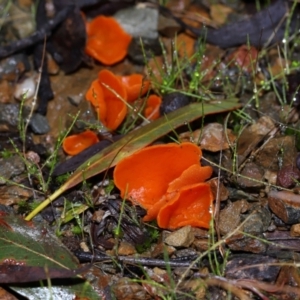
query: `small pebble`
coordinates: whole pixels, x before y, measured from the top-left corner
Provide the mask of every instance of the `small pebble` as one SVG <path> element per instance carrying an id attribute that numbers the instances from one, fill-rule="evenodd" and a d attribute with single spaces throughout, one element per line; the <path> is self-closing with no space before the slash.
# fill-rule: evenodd
<path id="1" fill-rule="evenodd" d="M 50 131 L 50 127 L 48 121 L 46 117 L 40 114 L 36 113 L 32 115 L 32 116 L 29 124 L 32 131 L 36 134 L 45 134 L 49 132 Z"/>
<path id="2" fill-rule="evenodd" d="M 160 107 L 160 114 L 162 115 L 167 114 L 176 110 L 189 104 L 191 102 L 190 101 L 189 97 L 183 94 L 178 92 L 174 92 L 166 95 L 163 97 L 163 101 Z"/>
<path id="3" fill-rule="evenodd" d="M 295 224 L 299 223 L 300 217 L 300 195 L 295 194 L 291 192 L 285 191 L 281 191 L 271 190 L 268 195 L 268 204 L 272 212 L 281 220 L 285 223 L 288 224 Z"/>
<path id="4" fill-rule="evenodd" d="M 11 104 L 4 104 L 0 103 L 0 124 L 7 124 L 13 127 L 14 127 L 18 126 L 19 119 L 20 105 L 15 103 Z"/>
<path id="5" fill-rule="evenodd" d="M 229 202 L 227 206 L 222 210 L 220 211 L 219 222 L 219 227 L 220 233 L 224 235 L 234 231 L 239 225 L 241 221 L 241 213 L 246 212 L 249 208 L 249 203 L 245 200 L 240 200 L 233 202 Z"/>
<path id="6" fill-rule="evenodd" d="M 295 224 L 291 226 L 290 235 L 294 237 L 296 237 L 300 236 L 300 224 L 298 223 L 299 224 Z"/>
<path id="7" fill-rule="evenodd" d="M 158 38 L 157 25 L 158 27 L 158 17 L 159 13 L 157 9 L 146 7 L 141 8 L 135 7 L 129 7 L 131 8 L 122 9 L 117 12 L 114 17 L 124 30 L 129 34 L 134 37 L 144 37 L 153 39 Z"/>
<path id="8" fill-rule="evenodd" d="M 81 242 L 80 244 L 80 248 L 85 252 L 90 252 L 90 250 L 88 246 L 85 242 Z"/>
<path id="9" fill-rule="evenodd" d="M 20 186 L 12 185 L 5 185 L 0 187 L 0 196 L 1 194 L 0 201 L 0 205 L 10 206 L 16 204 L 20 203 L 19 202 L 27 200 L 31 197 L 32 197 L 33 193 L 31 190 L 24 188 Z"/>
<path id="10" fill-rule="evenodd" d="M 80 102 L 81 103 L 83 99 L 83 95 L 81 94 L 77 95 L 72 95 L 68 96 L 68 99 L 71 104 L 75 106 L 79 106 Z"/>
<path id="11" fill-rule="evenodd" d="M 34 96 L 36 88 L 36 83 L 35 79 L 31 76 L 30 77 L 26 77 L 17 83 L 15 88 L 14 95 L 15 98 L 20 101 L 32 98 Z"/>
<path id="12" fill-rule="evenodd" d="M 289 165 L 284 167 L 278 171 L 277 176 L 276 185 L 286 188 L 292 188 L 300 178 L 300 170 L 296 167 L 292 165 Z"/>
<path id="13" fill-rule="evenodd" d="M 186 226 L 168 235 L 165 239 L 165 243 L 169 245 L 169 246 L 180 247 L 189 247 L 193 242 L 195 238 L 193 231 L 191 227 L 192 226 Z"/>
<path id="14" fill-rule="evenodd" d="M 144 38 L 133 38 L 128 48 L 128 57 L 135 63 L 140 65 L 144 65 L 145 64 L 145 60 L 148 61 L 154 56 L 161 55 L 162 51 L 161 45 L 158 38 L 154 39 Z"/>
<path id="15" fill-rule="evenodd" d="M 8 180 L 13 177 L 19 175 L 25 170 L 25 166 L 23 161 L 21 157 L 19 155 L 15 155 L 4 159 L 0 159 L 0 184 L 5 184 L 7 179 Z"/>
<path id="16" fill-rule="evenodd" d="M 264 187 L 263 176 L 264 178 L 264 169 L 259 165 L 253 162 L 248 162 L 245 166 L 241 173 L 244 177 L 239 177 L 237 180 L 238 185 L 243 188 L 246 189 L 254 191 L 258 191 L 262 188 Z"/>
<path id="17" fill-rule="evenodd" d="M 40 160 L 40 156 L 35 152 L 33 151 L 29 151 L 25 154 L 25 158 L 31 162 L 35 164 L 39 164 Z"/>
<path id="18" fill-rule="evenodd" d="M 123 256 L 131 255 L 136 253 L 135 247 L 132 245 L 124 241 L 122 241 L 119 246 L 118 249 L 118 255 L 125 255 Z"/>
<path id="19" fill-rule="evenodd" d="M 16 54 L 0 61 L 0 77 L 9 81 L 15 82 L 20 76 L 22 74 L 26 71 L 29 71 L 31 67 L 27 56 L 23 54 Z"/>

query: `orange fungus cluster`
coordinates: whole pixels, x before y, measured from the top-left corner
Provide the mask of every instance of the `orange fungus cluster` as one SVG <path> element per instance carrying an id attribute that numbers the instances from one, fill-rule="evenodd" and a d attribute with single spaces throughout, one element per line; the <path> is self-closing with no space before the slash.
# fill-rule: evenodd
<path id="1" fill-rule="evenodd" d="M 86 94 L 86 100 L 90 102 L 94 109 L 101 124 L 111 131 L 116 130 L 126 117 L 128 110 L 128 105 L 146 95 L 150 88 L 150 81 L 144 79 L 144 76 L 140 74 L 133 74 L 125 76 L 116 75 L 109 70 L 103 69 L 98 74 L 98 78 L 93 80 Z M 89 22 L 86 22 L 87 41 L 85 52 L 104 65 L 112 65 L 124 59 L 127 54 L 127 49 L 131 41 L 132 37 L 124 31 L 115 19 L 111 17 L 99 16 Z M 67 137 L 63 143 L 63 149 L 69 155 L 75 155 L 98 141 L 97 135 L 88 130 L 80 134 Z M 149 120 L 154 120 L 160 117 L 159 110 L 161 102 L 161 97 L 154 95 L 150 95 L 145 101 L 144 116 Z"/>
<path id="2" fill-rule="evenodd" d="M 212 168 L 208 166 L 201 166 L 199 163 L 202 153 L 200 148 L 194 144 L 190 143 L 185 143 L 179 144 L 172 143 L 163 145 L 156 145 L 145 148 L 122 160 L 116 166 L 114 172 L 114 178 L 115 184 L 120 190 L 121 196 L 129 200 L 133 203 L 141 206 L 147 210 L 147 214 L 144 218 L 144 221 L 149 221 L 157 219 L 158 225 L 162 228 L 173 229 L 188 225 L 199 227 L 208 228 L 211 217 L 210 210 L 213 200 L 213 196 L 209 184 L 204 182 L 212 175 Z"/>
<path id="3" fill-rule="evenodd" d="M 143 76 L 139 74 L 134 74 L 127 76 L 118 76 L 106 69 L 99 71 L 98 79 L 94 80 L 86 94 L 86 99 L 91 102 L 97 113 L 98 117 L 102 124 L 110 130 L 116 130 L 126 116 L 127 112 L 127 102 L 132 102 L 145 95 L 150 87 L 150 82 L 143 79 Z"/>

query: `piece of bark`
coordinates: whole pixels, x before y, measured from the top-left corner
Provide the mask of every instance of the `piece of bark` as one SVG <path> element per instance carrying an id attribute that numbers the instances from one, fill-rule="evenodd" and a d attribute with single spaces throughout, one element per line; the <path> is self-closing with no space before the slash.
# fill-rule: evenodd
<path id="1" fill-rule="evenodd" d="M 205 28 L 198 29 L 187 24 L 180 19 L 174 16 L 169 10 L 164 7 L 160 7 L 160 11 L 171 16 L 185 29 L 190 31 L 198 37 L 210 44 L 216 45 L 222 48 L 228 48 L 237 46 L 248 43 L 253 46 L 260 48 L 268 44 L 273 44 L 282 41 L 284 36 L 288 17 L 288 1 L 284 0 L 278 0 L 249 18 L 223 26 L 219 29 Z M 289 28 L 291 34 L 296 31 L 297 23 L 297 12 L 292 16 Z"/>

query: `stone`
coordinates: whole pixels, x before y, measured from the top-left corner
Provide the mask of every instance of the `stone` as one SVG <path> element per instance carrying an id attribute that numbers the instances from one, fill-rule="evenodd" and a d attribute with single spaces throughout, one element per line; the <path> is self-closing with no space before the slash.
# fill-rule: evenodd
<path id="1" fill-rule="evenodd" d="M 170 257 L 176 250 L 177 249 L 171 246 L 165 245 L 164 243 L 160 242 L 159 242 L 155 244 L 154 248 L 151 252 L 151 257 L 154 258 L 160 257 L 164 255 L 165 253 Z"/>
<path id="2" fill-rule="evenodd" d="M 295 186 L 297 182 L 300 178 L 300 171 L 296 166 L 290 165 L 286 165 L 288 166 L 285 166 L 278 171 L 277 176 L 276 185 L 282 187 L 287 188 L 291 188 Z"/>
<path id="3" fill-rule="evenodd" d="M 196 278 L 194 279 L 190 279 L 184 282 L 182 287 L 189 291 L 192 291 L 194 294 L 195 292 L 195 299 L 205 299 L 207 294 L 207 286 L 204 280 L 200 278 Z"/>
<path id="4" fill-rule="evenodd" d="M 239 251 L 255 253 L 262 253 L 266 252 L 267 248 L 267 246 L 265 242 L 264 243 L 265 237 L 261 234 L 256 235 L 254 238 L 251 237 L 242 233 L 240 233 L 235 235 L 231 236 L 227 239 L 226 240 L 226 244 L 231 250 L 235 251 Z"/>
<path id="5" fill-rule="evenodd" d="M 114 16 L 114 17 L 125 31 L 129 34 L 134 37 L 144 37 L 153 39 L 158 38 L 158 32 L 157 30 L 159 13 L 157 9 L 146 7 L 138 7 L 137 6 L 119 10 Z"/>
<path id="6" fill-rule="evenodd" d="M 17 127 L 18 123 L 20 107 L 18 104 L 4 104 L 0 103 L 0 124 L 2 123 L 10 125 L 14 127 Z"/>
<path id="7" fill-rule="evenodd" d="M 249 214 L 247 214 L 243 215 L 243 219 L 247 219 L 247 220 L 244 224 L 243 228 L 243 232 L 249 233 L 253 235 L 264 233 L 268 228 L 271 222 L 271 213 L 267 208 L 258 206 L 256 208 L 252 208 Z"/>
<path id="8" fill-rule="evenodd" d="M 16 204 L 17 204 L 21 201 L 24 201 L 29 199 L 29 198 L 33 196 L 33 194 L 32 190 L 26 189 L 16 185 L 5 185 L 0 187 L 0 203 L 1 205 L 10 206 Z"/>
<path id="9" fill-rule="evenodd" d="M 246 164 L 241 173 L 242 176 L 237 177 L 237 183 L 241 188 L 253 191 L 258 191 L 262 188 L 264 187 L 264 169 L 262 168 L 257 164 L 253 162 L 250 162 Z"/>
<path id="10" fill-rule="evenodd" d="M 34 113 L 31 118 L 29 124 L 32 131 L 36 134 L 45 134 L 49 132 L 50 131 L 50 127 L 48 121 L 46 117 L 38 113 Z"/>
<path id="11" fill-rule="evenodd" d="M 128 56 L 130 60 L 137 64 L 142 65 L 143 65 L 147 62 L 154 56 L 161 55 L 162 53 L 162 47 L 158 38 L 152 39 L 154 38 L 133 38 L 128 48 Z"/>
<path id="12" fill-rule="evenodd" d="M 170 246 L 179 247 L 189 247 L 193 242 L 195 237 L 192 229 L 191 226 L 185 226 L 171 233 L 165 238 L 164 242 Z"/>
<path id="13" fill-rule="evenodd" d="M 113 294 L 115 299 L 120 300 L 128 300 L 132 299 L 137 300 L 148 300 L 153 299 L 147 292 L 143 286 L 137 283 L 132 281 L 131 279 L 124 277 L 123 277 L 113 284 L 111 288 L 112 288 Z"/>
<path id="14" fill-rule="evenodd" d="M 30 99 L 35 95 L 36 89 L 36 81 L 34 77 L 35 76 L 26 76 L 28 77 L 24 77 L 16 84 L 14 92 L 14 98 L 20 101 L 24 101 L 28 99 Z"/>
<path id="15" fill-rule="evenodd" d="M 13 177 L 19 175 L 23 172 L 25 171 L 25 165 L 22 159 L 19 155 L 13 155 L 13 156 L 6 158 L 0 159 L 0 184 L 4 184 Z"/>
<path id="16" fill-rule="evenodd" d="M 255 162 L 260 166 L 271 171 L 278 171 L 280 165 L 279 160 L 280 158 L 281 167 L 289 165 L 295 165 L 295 159 L 297 155 L 297 150 L 295 146 L 295 136 L 278 136 L 280 137 L 275 137 L 269 140 L 267 144 L 263 148 L 261 151 L 259 151 L 255 157 Z"/>
<path id="17" fill-rule="evenodd" d="M 225 273 L 227 278 L 234 279 L 243 279 L 263 281 L 271 282 L 275 281 L 278 275 L 281 268 L 280 266 L 274 264 L 278 263 L 278 260 L 267 256 L 262 255 L 244 254 L 240 255 L 238 254 L 233 256 L 227 263 Z"/>
<path id="18" fill-rule="evenodd" d="M 291 236 L 295 237 L 299 237 L 300 235 L 300 224 L 298 223 L 299 224 L 295 224 L 291 226 L 290 232 Z"/>
<path id="19" fill-rule="evenodd" d="M 228 149 L 230 148 L 230 146 L 228 142 L 233 143 L 235 139 L 235 137 L 230 129 L 226 129 L 227 133 L 225 134 L 223 125 L 218 123 L 210 123 L 203 128 L 202 133 L 200 130 L 198 141 L 201 135 L 200 144 L 201 148 L 208 151 L 215 152 Z M 195 135 L 193 139 L 196 139 Z"/>
<path id="20" fill-rule="evenodd" d="M 127 242 L 123 241 L 122 241 L 119 246 L 118 249 L 118 255 L 122 255 L 126 256 L 128 255 L 132 255 L 136 253 L 135 247 Z"/>
<path id="21" fill-rule="evenodd" d="M 268 204 L 272 212 L 279 218 L 284 222 L 287 224 L 296 224 L 299 222 L 300 218 L 300 195 L 298 194 L 294 194 L 293 192 L 285 191 L 279 191 L 271 190 L 268 194 Z"/>
<path id="22" fill-rule="evenodd" d="M 210 180 L 206 182 L 210 185 L 214 198 L 215 199 L 217 199 L 218 196 L 220 201 L 225 201 L 228 199 L 229 195 L 229 191 L 225 185 L 221 182 L 219 178 L 213 178 Z"/>
<path id="23" fill-rule="evenodd" d="M 256 149 L 259 144 L 263 139 L 268 137 L 272 132 L 275 128 L 275 125 L 273 121 L 268 117 L 261 117 L 258 121 L 250 126 L 243 130 L 238 139 L 237 144 L 238 145 L 237 150 L 238 155 L 242 157 L 243 158 L 247 157 L 254 149 Z"/>
<path id="24" fill-rule="evenodd" d="M 249 203 L 245 200 L 238 200 L 240 201 L 233 202 L 229 202 L 228 206 L 220 211 L 219 220 L 219 228 L 221 235 L 225 235 L 234 231 L 238 226 L 241 222 L 241 218 L 240 213 L 245 212 L 249 209 Z"/>
<path id="25" fill-rule="evenodd" d="M 30 64 L 28 58 L 25 54 L 17 54 L 9 57 L 0 61 L 0 78 L 4 79 L 9 81 L 16 82 L 19 77 L 26 71 L 30 71 Z"/>
<path id="26" fill-rule="evenodd" d="M 189 104 L 190 102 L 190 98 L 187 96 L 179 92 L 173 92 L 163 96 L 162 103 L 160 107 L 160 114 L 162 115 L 167 114 L 185 106 Z"/>
<path id="27" fill-rule="evenodd" d="M 78 107 L 83 100 L 85 100 L 82 98 L 84 98 L 82 94 L 78 95 L 72 95 L 68 96 L 68 99 L 71 104 L 77 107 Z"/>
<path id="28" fill-rule="evenodd" d="M 208 239 L 195 239 L 195 242 L 194 240 L 193 244 L 198 251 L 202 252 L 207 251 L 210 247 L 210 245 Z"/>

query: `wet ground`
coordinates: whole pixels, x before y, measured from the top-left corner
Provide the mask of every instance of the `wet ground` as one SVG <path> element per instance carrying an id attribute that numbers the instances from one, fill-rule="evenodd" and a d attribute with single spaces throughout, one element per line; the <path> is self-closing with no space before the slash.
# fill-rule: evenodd
<path id="1" fill-rule="evenodd" d="M 84 54 L 76 58 L 80 63 L 75 70 L 66 74 L 54 59 L 48 56 L 46 75 L 42 81 L 33 63 L 36 53 L 31 46 L 0 60 L 0 177 L 1 239 L 9 244 L 18 241 L 12 251 L 17 251 L 18 255 L 12 255 L 3 248 L 1 259 L 4 273 L 11 279 L 15 270 L 10 270 L 6 265 L 33 266 L 38 279 L 29 276 L 27 282 L 52 278 L 54 299 L 60 295 L 56 288 L 63 290 L 69 298 L 98 299 L 300 299 L 298 262 L 300 241 L 300 207 L 299 184 L 300 177 L 299 132 L 299 38 L 293 29 L 293 22 L 287 35 L 292 41 L 284 43 L 268 40 L 268 47 L 251 46 L 244 43 L 230 47 L 202 42 L 197 46 L 201 39 L 190 33 L 188 26 L 200 29 L 203 22 L 210 28 L 223 28 L 228 23 L 243 20 L 258 11 L 256 5 L 238 1 L 176 1 L 168 1 L 167 7 L 170 11 L 159 10 L 152 2 L 143 13 L 144 2 L 136 8 L 129 0 L 127 11 L 122 12 L 120 3 L 108 3 L 83 8 L 86 20 L 92 20 L 96 15 L 117 13 L 116 18 L 134 38 L 125 57 L 109 67 Z M 118 75 L 141 74 L 152 83 L 149 93 L 161 97 L 160 116 L 191 103 L 222 103 L 238 101 L 240 108 L 228 113 L 214 114 L 190 122 L 186 121 L 170 135 L 152 139 L 155 145 L 170 143 L 174 140 L 197 144 L 202 150 L 201 166 L 211 166 L 213 174 L 207 181 L 213 194 L 214 204 L 210 209 L 214 220 L 205 227 L 189 224 L 175 228 L 160 228 L 158 220 L 147 222 L 143 220 L 147 209 L 122 200 L 122 191 L 116 187 L 112 168 L 76 185 L 55 200 L 33 219 L 33 225 L 22 220 L 41 202 L 52 194 L 67 180 L 75 168 L 99 150 L 147 123 L 142 118 L 149 94 L 131 103 L 124 121 L 116 129 L 106 130 L 99 120 L 94 106 L 85 97 L 91 84 L 105 68 Z M 31 1 L 0 1 L 2 9 L 1 45 L 8 45 L 31 34 L 34 29 Z M 70 158 L 61 146 L 66 136 L 80 133 L 90 128 L 104 142 L 95 150 Z M 3 280 L 3 299 L 19 299 L 19 294 L 36 300 L 40 286 L 25 283 L 21 288 L 18 279 Z M 58 268 L 76 269 L 91 262 L 90 269 L 80 271 L 90 284 L 87 292 L 83 292 L 83 283 L 78 282 L 70 289 L 53 278 L 71 278 L 71 274 L 53 273 Z M 38 85 L 53 90 L 53 100 L 46 101 L 47 113 L 40 112 L 41 93 L 35 101 L 35 93 Z M 30 251 L 26 243 L 31 243 L 45 255 L 49 261 L 44 261 L 38 250 Z M 49 274 L 45 274 L 38 267 L 46 265 L 51 259 Z M 171 15 L 181 18 L 186 24 L 184 30 Z M 147 171 L 138 160 L 142 170 L 136 176 L 147 176 Z M 145 50 L 141 51 L 139 35 L 145 40 Z M 293 14 L 289 6 L 290 17 L 298 14 L 297 7 Z M 73 39 L 75 25 L 68 32 Z M 48 238 L 55 250 L 49 251 Z M 49 286 L 42 291 L 49 297 Z M 19 272 L 26 274 L 27 270 L 20 267 Z M 34 263 L 35 254 L 40 263 Z"/>

